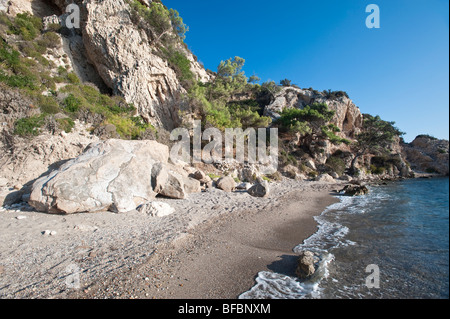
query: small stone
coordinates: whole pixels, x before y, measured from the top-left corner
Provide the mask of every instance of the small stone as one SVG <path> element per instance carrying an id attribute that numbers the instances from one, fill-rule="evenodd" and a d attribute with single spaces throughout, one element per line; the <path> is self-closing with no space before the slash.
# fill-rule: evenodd
<path id="1" fill-rule="evenodd" d="M 56 231 L 46 230 L 43 232 L 42 233 L 43 235 L 48 236 L 53 236 L 57 235 L 57 232 Z"/>
<path id="2" fill-rule="evenodd" d="M 159 202 L 151 202 L 138 207 L 137 211 L 141 212 L 139 213 L 144 213 L 153 217 L 164 217 L 173 214 L 176 210 L 168 204 L 167 203 Z"/>
<path id="3" fill-rule="evenodd" d="M 16 219 L 18 220 L 22 220 L 28 218 L 25 216 L 17 216 Z"/>

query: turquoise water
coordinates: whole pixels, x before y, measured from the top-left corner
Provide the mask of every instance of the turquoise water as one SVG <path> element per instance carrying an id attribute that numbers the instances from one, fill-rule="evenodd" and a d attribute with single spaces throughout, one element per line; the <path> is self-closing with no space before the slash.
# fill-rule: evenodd
<path id="1" fill-rule="evenodd" d="M 370 195 L 361 197 L 340 197 L 341 202 L 331 206 L 320 216 L 316 218 L 319 225 L 318 232 L 294 249 L 294 251 L 311 250 L 322 258 L 318 273 L 309 282 L 301 283 L 295 278 L 271 272 L 263 272 L 258 275 L 257 284 L 251 291 L 243 294 L 240 298 L 274 298 L 279 299 L 324 298 L 328 299 L 341 298 L 377 298 L 396 299 L 449 298 L 449 178 L 440 179 L 421 179 L 390 183 L 384 186 L 372 187 Z M 379 288 L 367 287 L 367 277 L 376 273 L 366 272 L 368 265 L 376 265 L 379 270 Z"/>

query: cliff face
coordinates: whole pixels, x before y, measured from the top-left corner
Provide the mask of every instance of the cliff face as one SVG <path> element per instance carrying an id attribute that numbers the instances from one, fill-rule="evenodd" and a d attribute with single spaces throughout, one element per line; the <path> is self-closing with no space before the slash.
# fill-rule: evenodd
<path id="1" fill-rule="evenodd" d="M 436 173 L 448 176 L 449 174 L 449 141 L 445 140 L 439 140 L 429 136 L 418 136 L 412 143 L 403 145 L 403 150 L 409 163 L 410 163 L 412 168 L 420 172 L 431 173 Z"/>
<path id="2" fill-rule="evenodd" d="M 334 111 L 335 115 L 331 123 L 337 126 L 340 131 L 338 135 L 343 138 L 351 140 L 361 131 L 363 120 L 363 116 L 359 108 L 345 94 L 338 97 L 334 96 L 330 97 L 325 93 L 318 92 L 311 89 L 301 89 L 294 87 L 284 87 L 281 91 L 274 95 L 273 102 L 265 107 L 264 115 L 270 117 L 274 120 L 278 119 L 285 109 L 297 108 L 298 109 L 314 103 L 324 103 L 328 105 L 329 109 Z M 325 164 L 330 156 L 338 151 L 348 156 L 343 159 L 348 166 L 351 162 L 351 150 L 349 146 L 344 144 L 336 145 L 324 140 L 318 143 L 310 141 L 303 141 L 300 143 L 307 147 L 314 156 L 306 161 L 315 161 L 315 166 Z"/>
<path id="3" fill-rule="evenodd" d="M 353 138 L 361 129 L 363 122 L 363 116 L 359 108 L 347 96 L 333 97 L 329 97 L 324 93 L 318 92 L 311 89 L 307 90 L 291 87 L 286 87 L 274 96 L 274 101 L 265 108 L 265 115 L 275 119 L 279 118 L 283 110 L 293 108 L 301 108 L 314 103 L 325 103 L 328 105 L 329 109 L 335 111 L 335 116 L 332 122 L 334 124 L 341 129 L 342 137 Z"/>
<path id="4" fill-rule="evenodd" d="M 71 33 L 65 40 L 72 59 L 73 68 L 79 77 L 94 83 L 101 88 L 104 84 L 113 94 L 123 96 L 127 102 L 135 106 L 138 114 L 151 124 L 170 130 L 180 124 L 179 110 L 183 108 L 181 97 L 186 91 L 176 73 L 169 65 L 168 61 L 156 54 L 160 44 L 149 37 L 147 32 L 138 26 L 136 22 L 132 17 L 132 11 L 128 2 L 124 0 L 106 0 L 102 1 L 86 0 L 78 0 L 74 3 L 79 4 L 81 11 L 81 29 Z M 5 11 L 15 16 L 20 7 L 20 12 L 40 13 L 44 20 L 54 21 L 57 15 L 64 24 L 66 15 L 62 15 L 66 10 L 67 5 L 74 2 L 63 0 L 38 1 L 24 0 L 15 0 L 9 5 L 3 5 Z M 209 81 L 209 76 L 205 70 L 195 59 L 191 52 L 178 43 L 179 51 L 183 53 L 189 61 L 191 70 L 196 80 Z M 49 13 L 54 17 L 44 17 Z"/>

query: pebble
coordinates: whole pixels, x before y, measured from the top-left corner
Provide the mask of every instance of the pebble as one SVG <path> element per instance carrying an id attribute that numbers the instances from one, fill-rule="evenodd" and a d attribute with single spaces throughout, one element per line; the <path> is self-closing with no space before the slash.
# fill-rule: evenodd
<path id="1" fill-rule="evenodd" d="M 57 235 L 57 232 L 56 231 L 44 230 L 46 231 L 42 232 L 43 235 L 48 236 L 53 236 Z"/>
<path id="2" fill-rule="evenodd" d="M 25 216 L 17 216 L 16 219 L 18 220 L 22 220 L 28 218 Z"/>

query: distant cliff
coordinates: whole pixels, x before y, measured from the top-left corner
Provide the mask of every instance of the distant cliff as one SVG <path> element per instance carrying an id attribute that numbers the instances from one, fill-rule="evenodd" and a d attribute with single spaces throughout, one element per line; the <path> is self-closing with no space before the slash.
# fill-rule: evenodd
<path id="1" fill-rule="evenodd" d="M 408 144 L 404 144 L 403 147 L 407 159 L 413 169 L 419 172 L 426 173 L 435 173 L 448 176 L 449 174 L 449 140 L 440 140 L 428 135 L 420 135 L 412 142 Z"/>

